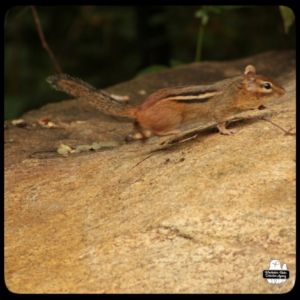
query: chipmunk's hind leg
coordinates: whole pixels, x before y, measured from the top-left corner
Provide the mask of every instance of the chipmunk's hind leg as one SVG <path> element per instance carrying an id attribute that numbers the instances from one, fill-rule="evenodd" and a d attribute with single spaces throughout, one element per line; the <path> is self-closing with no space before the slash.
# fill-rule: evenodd
<path id="1" fill-rule="evenodd" d="M 131 142 L 137 140 L 142 140 L 144 141 L 150 137 L 151 133 L 151 131 L 149 130 L 145 130 L 136 119 L 133 124 L 134 125 L 134 129 L 136 132 L 136 133 L 132 135 L 128 135 L 125 139 L 126 142 Z"/>
<path id="2" fill-rule="evenodd" d="M 181 133 L 181 131 L 176 129 L 169 129 L 165 130 L 157 131 L 153 130 L 153 134 L 160 136 L 170 135 L 174 134 L 172 135 L 176 135 L 180 133 Z"/>
<path id="3" fill-rule="evenodd" d="M 177 125 L 181 124 L 181 123 L 183 119 L 182 115 L 176 110 L 171 107 L 172 108 L 164 108 L 164 113 L 165 117 L 160 116 L 159 111 L 158 111 L 156 115 L 155 114 L 156 119 L 152 118 L 152 124 L 151 129 L 153 134 L 159 136 L 172 135 L 176 135 L 180 133 L 181 131 L 177 129 L 176 130 Z"/>

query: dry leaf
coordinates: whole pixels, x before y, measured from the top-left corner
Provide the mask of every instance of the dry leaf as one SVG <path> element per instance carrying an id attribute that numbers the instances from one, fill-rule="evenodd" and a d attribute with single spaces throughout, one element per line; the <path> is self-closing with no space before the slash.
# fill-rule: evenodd
<path id="1" fill-rule="evenodd" d="M 16 119 L 18 120 L 12 120 L 12 125 L 19 127 L 24 127 L 28 124 L 24 121 L 26 120 L 20 119 Z"/>
<path id="2" fill-rule="evenodd" d="M 67 145 L 66 145 L 61 142 L 60 141 L 60 145 L 58 149 L 57 150 L 58 153 L 62 155 L 68 155 L 66 154 L 71 153 L 72 149 L 72 148 Z"/>
<path id="3" fill-rule="evenodd" d="M 94 142 L 93 144 L 89 145 L 79 145 L 75 147 L 72 147 L 75 149 L 73 149 L 67 145 L 66 145 L 61 142 L 59 147 L 57 150 L 58 153 L 62 155 L 67 155 L 70 153 L 81 153 L 82 151 L 93 150 L 97 150 L 103 147 L 114 147 L 118 146 L 118 143 L 113 141 L 104 141 L 102 142 Z"/>
<path id="4" fill-rule="evenodd" d="M 43 126 L 47 125 L 50 121 L 50 119 L 48 118 L 42 118 L 38 120 L 38 124 Z"/>

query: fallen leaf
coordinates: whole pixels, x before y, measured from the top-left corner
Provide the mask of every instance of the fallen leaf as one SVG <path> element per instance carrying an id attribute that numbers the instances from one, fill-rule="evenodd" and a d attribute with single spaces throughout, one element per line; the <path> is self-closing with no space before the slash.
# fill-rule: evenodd
<path id="1" fill-rule="evenodd" d="M 18 120 L 12 120 L 12 125 L 19 127 L 24 127 L 28 124 L 24 121 L 26 120 L 20 119 L 16 119 Z"/>
<path id="2" fill-rule="evenodd" d="M 61 142 L 60 141 L 60 146 L 58 147 L 57 152 L 62 155 L 68 155 L 66 154 L 71 153 L 72 149 L 72 148 L 67 145 L 66 145 Z"/>
<path id="3" fill-rule="evenodd" d="M 47 125 L 50 121 L 50 119 L 48 118 L 42 118 L 38 120 L 38 124 L 43 125 L 41 126 Z"/>

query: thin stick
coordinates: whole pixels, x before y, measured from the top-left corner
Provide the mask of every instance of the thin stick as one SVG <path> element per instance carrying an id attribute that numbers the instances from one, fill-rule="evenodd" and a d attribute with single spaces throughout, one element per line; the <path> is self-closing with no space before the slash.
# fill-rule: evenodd
<path id="1" fill-rule="evenodd" d="M 162 150 L 166 150 L 166 149 L 171 147 L 175 145 L 176 144 L 182 143 L 195 138 L 197 137 L 197 134 L 196 134 L 193 136 L 185 139 L 169 145 L 166 146 L 168 147 L 161 147 L 160 149 L 156 149 L 155 152 L 155 153 L 153 153 L 149 155 L 140 161 L 133 167 L 129 170 L 131 171 L 132 170 L 144 161 L 157 153 L 156 152 L 157 151 Z"/>
<path id="2" fill-rule="evenodd" d="M 282 127 L 275 123 L 269 120 L 264 117 L 261 117 L 261 120 L 264 120 L 270 123 L 279 128 L 287 134 L 285 135 L 295 135 L 297 134 L 289 131 L 292 129 L 292 128 L 288 131 L 282 128 Z"/>
<path id="3" fill-rule="evenodd" d="M 182 143 L 195 138 L 197 137 L 197 134 L 194 135 L 194 136 L 187 138 L 183 140 L 178 141 L 177 143 Z"/>
<path id="4" fill-rule="evenodd" d="M 130 171 L 136 167 L 144 161 L 152 156 L 156 154 L 157 153 L 154 153 L 146 157 L 139 162 L 133 167 L 130 169 Z"/>
<path id="5" fill-rule="evenodd" d="M 58 74 L 62 74 L 62 71 L 52 51 L 48 45 L 45 39 L 40 22 L 37 11 L 35 7 L 36 6 L 31 6 L 34 18 L 37 28 L 40 39 L 42 43 L 43 48 L 47 51 L 54 64 L 55 67 Z"/>
<path id="6" fill-rule="evenodd" d="M 168 148 L 174 144 L 175 146 L 178 142 L 173 142 L 191 133 L 198 132 L 196 131 L 201 130 L 215 127 L 220 124 L 225 122 L 220 122 L 204 128 L 202 126 L 188 130 L 176 136 L 174 136 L 160 143 L 160 145 L 164 146 L 157 149 L 161 149 Z M 263 117 L 255 116 L 251 117 L 244 117 L 238 118 L 240 117 L 235 117 L 229 120 L 225 121 L 226 122 L 238 121 L 247 120 L 255 120 L 255 119 L 268 121 L 269 122 L 275 126 L 276 126 L 286 133 L 288 135 L 296 135 L 296 133 L 294 133 L 290 132 L 291 129 L 288 131 L 284 129 L 275 123 Z M 193 137 L 185 139 L 179 142 L 183 142 L 187 140 L 195 138 L 197 136 L 193 136 Z"/>

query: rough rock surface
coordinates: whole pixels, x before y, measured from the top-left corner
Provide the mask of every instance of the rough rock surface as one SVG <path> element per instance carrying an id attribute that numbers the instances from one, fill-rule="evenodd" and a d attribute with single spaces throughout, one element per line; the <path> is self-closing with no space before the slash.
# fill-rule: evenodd
<path id="1" fill-rule="evenodd" d="M 5 142 L 5 282 L 10 291 L 18 293 L 282 293 L 292 290 L 295 280 L 295 231 L 296 227 L 295 196 L 295 135 L 289 135 L 273 124 L 258 118 L 264 117 L 290 132 L 295 133 L 295 52 L 287 51 L 265 53 L 236 61 L 195 63 L 140 77 L 107 89 L 110 93 L 130 96 L 131 103 L 140 103 L 149 94 L 162 87 L 205 83 L 240 74 L 247 64 L 253 64 L 259 73 L 277 80 L 287 91 L 283 97 L 266 105 L 267 109 L 242 113 L 237 117 L 246 119 L 229 124 L 239 132 L 232 136 L 223 136 L 207 124 L 192 124 L 199 129 L 195 138 L 179 143 L 160 145 L 170 137 L 154 137 L 143 143 L 124 144 L 123 139 L 133 129 L 129 120 L 104 115 L 80 99 L 69 100 L 56 104 L 50 104 L 22 116 L 28 126 L 19 128 L 6 121 Z M 60 142 L 72 146 L 100 141 L 116 141 L 120 146 L 62 156 L 55 152 Z M 263 270 L 268 269 L 271 259 L 280 259 L 281 265 L 285 263 L 290 271 L 290 279 L 279 285 L 271 284 L 261 277 Z M 38 119 L 48 117 L 58 127 L 44 128 L 37 124 Z"/>

